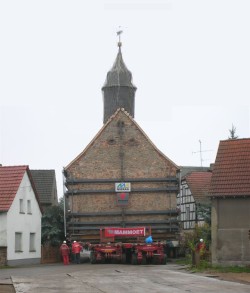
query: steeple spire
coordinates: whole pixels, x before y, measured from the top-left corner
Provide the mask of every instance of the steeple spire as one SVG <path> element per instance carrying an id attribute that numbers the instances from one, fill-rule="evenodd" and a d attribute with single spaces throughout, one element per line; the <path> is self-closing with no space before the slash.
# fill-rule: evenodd
<path id="1" fill-rule="evenodd" d="M 118 53 L 115 61 L 112 68 L 107 74 L 106 80 L 104 86 L 102 87 L 104 104 L 104 115 L 103 122 L 105 123 L 114 112 L 119 108 L 123 108 L 134 118 L 134 107 L 135 101 L 134 103 L 136 87 L 132 84 L 132 74 L 127 68 L 124 62 L 122 57 L 121 46 L 122 46 L 121 39 L 121 35 L 122 31 L 120 30 L 116 33 L 119 37 L 118 48 Z"/>

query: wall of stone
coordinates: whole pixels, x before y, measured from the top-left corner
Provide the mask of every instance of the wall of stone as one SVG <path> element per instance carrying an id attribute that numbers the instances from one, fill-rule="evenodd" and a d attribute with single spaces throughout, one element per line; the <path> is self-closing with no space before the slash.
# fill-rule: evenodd
<path id="1" fill-rule="evenodd" d="M 134 212 L 149 211 L 159 212 L 177 208 L 176 199 L 177 191 L 171 191 L 166 189 L 171 188 L 178 188 L 178 182 L 167 182 L 168 178 L 177 176 L 177 169 L 176 165 L 159 152 L 143 132 L 122 110 L 109 123 L 95 138 L 85 150 L 66 168 L 68 179 L 113 180 L 113 182 L 91 182 L 68 185 L 68 206 L 71 213 L 120 212 L 120 215 L 110 216 L 86 217 L 78 217 L 71 218 L 71 221 L 88 223 L 101 221 L 106 222 L 114 221 L 121 223 L 134 221 L 149 223 L 153 219 L 156 221 L 165 221 L 171 218 L 171 215 L 166 214 L 144 215 L 126 215 L 126 211 Z M 131 190 L 129 197 L 128 205 L 124 207 L 118 207 L 115 190 L 115 182 L 131 182 Z M 159 180 L 151 181 L 150 178 L 159 179 L 164 179 L 164 182 Z M 74 194 L 74 191 L 82 191 L 78 194 Z"/>
<path id="2" fill-rule="evenodd" d="M 97 212 L 108 211 L 112 212 L 121 210 L 121 206 L 117 205 L 116 193 L 111 193 L 107 194 L 103 193 L 101 194 L 91 194 L 75 195 L 69 198 L 70 207 L 71 211 L 81 213 L 93 211 Z M 131 192 L 129 195 L 128 205 L 124 207 L 130 211 L 149 211 L 153 210 L 158 211 L 164 210 L 172 208 L 175 209 L 176 207 L 176 198 L 174 193 L 166 193 L 162 192 L 152 193 L 147 193 L 139 192 L 141 193 Z"/>

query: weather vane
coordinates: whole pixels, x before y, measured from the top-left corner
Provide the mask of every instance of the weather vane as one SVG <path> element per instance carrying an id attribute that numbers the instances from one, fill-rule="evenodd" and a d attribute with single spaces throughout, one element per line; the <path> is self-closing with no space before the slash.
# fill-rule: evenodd
<path id="1" fill-rule="evenodd" d="M 118 47 L 121 47 L 122 43 L 121 42 L 121 35 L 123 32 L 121 29 L 120 25 L 118 30 L 117 33 L 117 34 L 119 38 Z"/>

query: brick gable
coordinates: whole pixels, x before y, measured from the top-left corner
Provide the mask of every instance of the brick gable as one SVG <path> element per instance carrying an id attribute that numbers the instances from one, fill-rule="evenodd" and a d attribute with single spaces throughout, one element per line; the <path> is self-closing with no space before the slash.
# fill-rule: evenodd
<path id="1" fill-rule="evenodd" d="M 144 152 L 148 152 L 143 155 L 151 157 L 153 153 L 157 156 L 157 158 L 164 162 L 175 172 L 180 168 L 159 150 L 152 142 L 149 138 L 131 116 L 123 109 L 118 109 L 115 114 L 110 117 L 110 118 L 84 150 L 70 163 L 66 167 L 65 169 L 72 169 L 72 166 L 76 166 L 85 156 L 85 164 L 90 155 L 93 155 L 92 160 L 93 160 L 98 158 L 103 161 L 95 163 L 100 167 L 101 165 L 106 166 L 105 161 L 109 160 L 109 164 L 113 164 L 114 160 L 107 154 L 110 153 L 113 157 L 116 149 L 120 152 L 120 141 L 118 146 L 117 142 L 120 140 L 117 126 L 119 122 L 124 123 L 124 127 L 126 130 L 126 137 L 124 138 L 123 145 L 124 151 L 126 154 L 131 156 L 131 160 L 136 159 L 135 155 L 135 151 L 139 145 L 140 149 L 137 155 L 142 156 Z M 101 146 L 102 154 L 100 154 L 100 148 Z M 89 153 L 90 148 L 92 154 Z M 99 168 L 96 172 L 100 172 Z M 102 170 L 100 173 L 102 174 Z"/>

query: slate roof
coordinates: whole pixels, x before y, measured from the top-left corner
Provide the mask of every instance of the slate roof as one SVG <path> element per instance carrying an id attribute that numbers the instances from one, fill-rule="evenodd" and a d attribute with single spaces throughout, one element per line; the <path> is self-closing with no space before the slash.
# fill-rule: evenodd
<path id="1" fill-rule="evenodd" d="M 210 201 L 209 192 L 212 174 L 212 172 L 207 171 L 209 172 L 192 172 L 188 174 L 185 178 L 188 185 L 195 200 L 199 202 L 208 202 Z"/>
<path id="2" fill-rule="evenodd" d="M 1 166 L 0 169 L 0 212 L 7 212 L 11 206 L 22 180 L 25 173 L 26 171 L 28 175 L 33 189 L 39 205 L 40 207 L 40 205 L 37 193 L 32 179 L 30 171 L 28 166 Z"/>
<path id="3" fill-rule="evenodd" d="M 212 176 L 211 183 L 210 195 L 213 197 L 233 197 L 250 196 L 250 138 L 246 139 L 232 139 L 221 141 L 219 145 L 215 163 Z"/>
<path id="4" fill-rule="evenodd" d="M 104 85 L 102 89 L 106 87 L 120 86 L 124 86 L 129 87 L 136 89 L 137 88 L 133 85 L 132 78 L 132 74 L 127 68 L 124 62 L 122 56 L 121 49 L 119 46 L 119 50 L 115 61 L 112 68 L 110 70 L 107 74 L 106 80 Z"/>
<path id="5" fill-rule="evenodd" d="M 58 203 L 56 185 L 56 179 L 55 170 L 30 170 L 32 175 L 33 180 L 37 190 L 40 201 L 42 205 L 51 205 L 56 204 Z"/>
<path id="6" fill-rule="evenodd" d="M 210 168 L 212 167 L 208 167 L 192 166 L 180 166 L 181 176 L 182 178 L 186 176 L 188 174 L 195 171 L 196 172 L 207 172 L 212 169 Z"/>

